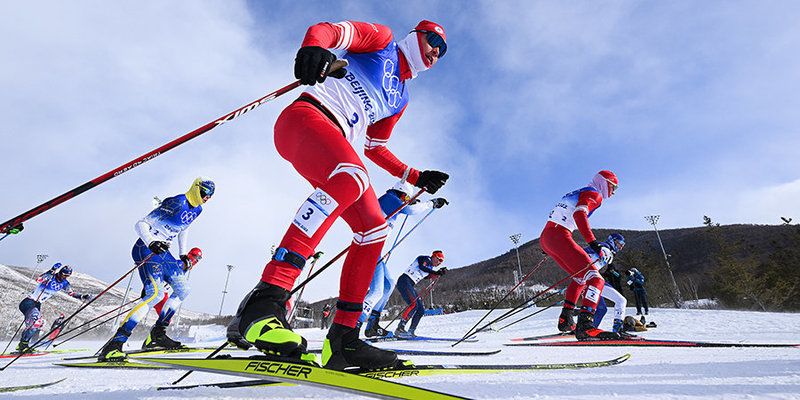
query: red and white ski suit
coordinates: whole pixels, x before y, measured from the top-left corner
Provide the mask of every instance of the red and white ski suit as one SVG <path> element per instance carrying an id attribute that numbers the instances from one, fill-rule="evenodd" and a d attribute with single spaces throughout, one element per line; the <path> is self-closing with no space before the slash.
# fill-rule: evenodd
<path id="1" fill-rule="evenodd" d="M 600 274 L 598 265 L 593 264 L 592 260 L 582 247 L 575 242 L 572 235 L 572 231 L 577 228 L 587 243 L 596 240 L 594 235 L 589 225 L 588 218 L 602 203 L 603 197 L 600 191 L 592 187 L 585 187 L 566 194 L 552 211 L 540 237 L 540 244 L 544 252 L 554 259 L 560 267 L 570 274 L 576 274 L 570 282 L 565 293 L 565 308 L 573 309 L 585 288 L 586 292 L 581 306 L 591 307 L 591 313 L 595 311 L 604 286 L 604 280 Z"/>
<path id="2" fill-rule="evenodd" d="M 285 109 L 274 124 L 274 140 L 276 149 L 316 190 L 304 203 L 279 245 L 306 258 L 315 253 L 315 247 L 340 215 L 353 231 L 354 237 L 343 265 L 340 280 L 339 302 L 351 303 L 347 309 L 339 308 L 333 322 L 352 327 L 356 326 L 362 304 L 388 231 L 385 219 L 363 163 L 357 151 L 363 142 L 363 152 L 369 159 L 394 176 L 416 183 L 420 172 L 402 163 L 386 146 L 395 125 L 405 109 L 407 99 L 404 83 L 411 75 L 407 61 L 393 40 L 391 29 L 383 25 L 349 21 L 337 23 L 321 23 L 309 27 L 302 45 L 348 50 L 346 57 L 370 61 L 361 61 L 362 69 L 352 60 L 346 78 L 340 79 L 328 78 L 325 82 L 307 88 L 300 98 Z M 301 270 L 291 264 L 273 259 L 263 268 L 262 281 L 291 290 Z M 385 68 L 392 79 L 381 84 L 381 76 L 371 78 L 365 68 L 379 68 L 383 77 Z M 378 62 L 383 62 L 383 66 L 374 66 Z"/>

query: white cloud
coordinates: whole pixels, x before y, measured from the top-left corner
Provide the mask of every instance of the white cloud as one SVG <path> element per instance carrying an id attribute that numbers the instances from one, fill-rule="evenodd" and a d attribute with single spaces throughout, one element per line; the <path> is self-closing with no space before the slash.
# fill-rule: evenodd
<path id="1" fill-rule="evenodd" d="M 391 259 L 394 267 L 406 266 L 415 256 L 443 247 L 449 265 L 458 266 L 491 257 L 512 247 L 506 236 L 521 231 L 527 241 L 536 237 L 558 196 L 587 182 L 599 168 L 614 168 L 622 179 L 621 191 L 591 218 L 594 226 L 648 229 L 642 215 L 661 213 L 664 227 L 697 226 L 705 213 L 724 223 L 751 222 L 776 223 L 779 215 L 791 216 L 800 165 L 797 105 L 798 29 L 790 10 L 761 6 L 727 7 L 716 4 L 581 4 L 484 2 L 455 13 L 449 3 L 411 2 L 400 7 L 355 3 L 335 7 L 276 2 L 268 7 L 240 2 L 159 4 L 155 2 L 62 4 L 58 2 L 18 5 L 7 10 L 0 32 L 0 52 L 9 56 L 0 65 L 0 112 L 4 162 L 0 208 L 8 218 L 200 126 L 291 81 L 293 55 L 307 25 L 323 20 L 354 19 L 383 22 L 401 32 L 423 17 L 439 21 L 447 28 L 450 50 L 441 63 L 411 83 L 413 101 L 394 133 L 390 148 L 413 167 L 447 171 L 453 177 L 440 194 L 452 204 L 434 214 Z M 296 209 L 312 189 L 273 149 L 272 128 L 277 115 L 297 94 L 291 93 L 29 221 L 25 233 L 0 242 L 0 258 L 6 263 L 31 264 L 41 251 L 108 280 L 129 268 L 134 222 L 149 211 L 151 197 L 182 193 L 196 175 L 214 177 L 220 190 L 190 232 L 192 243 L 204 248 L 206 256 L 192 276 L 194 291 L 186 307 L 216 312 L 227 263 L 236 265 L 226 301 L 228 313 L 257 280 L 272 245 L 279 241 Z M 305 296 L 313 300 L 337 293 L 339 263 L 310 286 Z M 351 241 L 347 227 L 339 221 L 319 247 L 329 259 Z M 395 180 L 367 162 L 378 195 Z"/>

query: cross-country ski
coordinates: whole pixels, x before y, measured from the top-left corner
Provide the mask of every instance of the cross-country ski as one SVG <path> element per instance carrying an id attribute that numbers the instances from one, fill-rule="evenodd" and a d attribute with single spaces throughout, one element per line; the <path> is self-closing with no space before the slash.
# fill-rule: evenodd
<path id="1" fill-rule="evenodd" d="M 27 390 L 44 388 L 61 383 L 68 378 L 63 378 L 58 380 L 50 382 L 39 384 L 34 384 L 15 386 L 0 387 L 0 393 L 6 393 L 22 391 Z"/>
<path id="2" fill-rule="evenodd" d="M 685 348 L 690 347 L 707 348 L 711 347 L 720 348 L 753 347 L 762 348 L 800 348 L 800 344 L 784 343 L 733 343 L 673 340 L 646 339 L 641 338 L 637 339 L 615 340 L 579 341 L 561 341 L 543 342 L 527 341 L 511 343 L 506 344 L 506 346 L 538 346 L 561 347 L 602 346 L 622 346 L 645 347 L 681 347 Z"/>
<path id="3" fill-rule="evenodd" d="M 349 372 L 376 378 L 401 378 L 418 376 L 473 374 L 486 374 L 519 371 L 574 369 L 596 368 L 621 364 L 630 358 L 629 354 L 624 355 L 610 360 L 572 363 L 550 364 L 491 365 L 415 365 L 401 368 L 370 372 L 351 371 Z M 247 387 L 259 385 L 268 385 L 275 384 L 275 382 L 266 380 L 248 380 L 247 381 L 216 383 L 166 387 L 157 388 L 160 390 L 179 389 L 185 389 L 197 387 L 217 387 L 224 388 Z"/>

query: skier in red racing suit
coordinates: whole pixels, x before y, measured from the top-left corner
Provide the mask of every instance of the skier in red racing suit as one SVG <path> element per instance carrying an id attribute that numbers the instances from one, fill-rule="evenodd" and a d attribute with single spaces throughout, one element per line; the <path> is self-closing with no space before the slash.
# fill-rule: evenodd
<path id="1" fill-rule="evenodd" d="M 573 276 L 566 290 L 564 304 L 558 323 L 558 329 L 564 332 L 574 330 L 577 340 L 606 340 L 621 339 L 618 333 L 604 331 L 594 327 L 593 319 L 605 282 L 599 272 L 600 265 L 596 265 L 584 249 L 573 240 L 572 232 L 577 228 L 591 249 L 597 254 L 603 254 L 603 249 L 596 239 L 589 225 L 588 219 L 596 209 L 600 207 L 603 200 L 612 197 L 618 185 L 618 179 L 614 173 L 606 169 L 597 173 L 589 185 L 564 195 L 551 212 L 540 238 L 540 244 L 544 252 L 554 259 L 560 267 Z M 572 314 L 582 293 L 584 295 L 577 324 L 575 324 Z"/>
<path id="2" fill-rule="evenodd" d="M 351 227 L 354 236 L 342 268 L 336 314 L 323 346 L 322 363 L 326 368 L 341 369 L 350 366 L 374 369 L 395 365 L 397 358 L 394 352 L 373 347 L 359 340 L 356 326 L 373 272 L 387 235 L 387 226 L 365 167 L 358 153 L 362 148 L 367 157 L 392 175 L 434 193 L 446 183 L 448 174 L 434 170 L 419 171 L 401 162 L 386 146 L 395 125 L 405 110 L 409 97 L 407 83 L 419 73 L 433 66 L 446 52 L 446 36 L 442 26 L 424 19 L 402 40 L 396 42 L 389 28 L 379 24 L 349 21 L 316 24 L 309 28 L 295 59 L 295 76 L 308 87 L 277 119 L 274 130 L 274 142 L 277 150 L 315 189 L 301 205 L 273 257 L 265 267 L 260 281 L 241 303 L 235 318 L 228 327 L 228 340 L 243 347 L 253 345 L 264 353 L 307 359 L 305 339 L 291 330 L 286 318 L 285 303 L 296 280 L 317 245 L 335 220 L 340 216 Z M 345 50 L 343 57 L 350 62 L 346 69 L 332 72 L 326 81 L 326 74 L 336 57 L 329 49 Z"/>

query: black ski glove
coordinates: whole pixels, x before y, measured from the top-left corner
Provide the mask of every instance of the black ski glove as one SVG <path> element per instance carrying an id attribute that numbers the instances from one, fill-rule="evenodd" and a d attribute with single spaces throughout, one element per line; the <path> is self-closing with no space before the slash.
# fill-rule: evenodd
<path id="1" fill-rule="evenodd" d="M 415 185 L 416 187 L 425 189 L 429 194 L 434 194 L 445 184 L 449 177 L 449 175 L 443 172 L 432 170 L 427 170 L 421 172 L 417 181 Z"/>
<path id="2" fill-rule="evenodd" d="M 170 245 L 168 242 L 160 241 L 152 241 L 148 246 L 148 247 L 153 253 L 158 254 L 162 254 L 168 251 Z"/>
<path id="3" fill-rule="evenodd" d="M 191 258 L 186 255 L 180 255 L 179 257 L 180 259 L 183 263 L 183 270 L 186 271 L 190 270 L 193 266 L 194 262 Z"/>
<path id="4" fill-rule="evenodd" d="M 449 203 L 446 199 L 442 198 L 434 198 L 436 199 L 432 199 L 433 204 L 433 208 L 437 209 L 441 208 L 445 205 L 449 204 Z"/>
<path id="5" fill-rule="evenodd" d="M 294 70 L 295 77 L 299 79 L 302 85 L 313 85 L 318 82 L 322 83 L 328 75 L 337 78 L 344 78 L 347 69 L 343 68 L 329 74 L 328 71 L 336 59 L 335 55 L 327 49 L 316 46 L 306 46 L 299 49 L 296 56 Z"/>
<path id="6" fill-rule="evenodd" d="M 437 275 L 441 276 L 446 274 L 448 270 L 447 271 L 447 267 L 443 267 L 438 270 L 434 272 Z"/>
<path id="7" fill-rule="evenodd" d="M 597 242 L 599 241 L 594 240 L 588 244 L 591 249 L 599 256 L 603 255 L 602 254 L 602 246 Z"/>
<path id="8" fill-rule="evenodd" d="M 83 294 L 80 296 L 80 300 L 86 301 L 89 300 L 90 300 L 94 297 L 90 294 Z"/>

